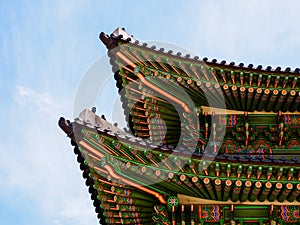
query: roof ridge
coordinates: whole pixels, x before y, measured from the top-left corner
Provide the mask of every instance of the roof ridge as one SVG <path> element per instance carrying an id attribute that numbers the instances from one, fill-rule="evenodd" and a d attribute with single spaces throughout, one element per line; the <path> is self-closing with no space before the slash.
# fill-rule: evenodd
<path id="1" fill-rule="evenodd" d="M 158 52 L 163 53 L 169 55 L 173 57 L 177 57 L 194 61 L 207 63 L 210 64 L 214 64 L 218 66 L 226 66 L 231 67 L 236 69 L 257 70 L 263 72 L 269 72 L 295 74 L 300 74 L 300 68 L 296 67 L 293 71 L 289 66 L 283 69 L 279 66 L 272 68 L 272 66 L 266 66 L 265 68 L 261 65 L 257 65 L 256 67 L 251 63 L 247 66 L 243 63 L 238 64 L 233 61 L 227 64 L 226 60 L 218 60 L 214 58 L 210 60 L 208 57 L 203 57 L 201 60 L 199 56 L 191 57 L 190 53 L 183 56 L 182 52 L 173 53 L 172 49 L 166 50 L 163 48 L 157 49 L 157 46 L 154 45 L 150 46 L 145 42 L 141 42 L 133 37 L 133 36 L 126 32 L 125 28 L 120 28 L 118 27 L 109 35 L 103 32 L 102 31 L 99 37 L 109 50 L 117 46 L 117 41 L 120 40 L 126 42 Z M 115 45 L 111 45 L 114 41 Z"/>

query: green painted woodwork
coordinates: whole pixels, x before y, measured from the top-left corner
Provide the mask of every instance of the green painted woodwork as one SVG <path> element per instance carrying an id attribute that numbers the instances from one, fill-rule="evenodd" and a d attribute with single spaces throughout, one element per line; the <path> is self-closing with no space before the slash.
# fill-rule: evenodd
<path id="1" fill-rule="evenodd" d="M 100 138 L 98 133 L 93 132 L 84 128 L 81 133 L 86 137 L 85 141 L 106 155 L 107 153 L 102 146 L 108 147 L 112 150 L 119 149 L 118 156 L 110 154 L 105 157 L 106 159 L 99 162 L 87 157 L 88 164 L 102 166 L 108 163 L 112 165 L 118 173 L 125 177 L 132 177 L 141 184 L 149 182 L 149 179 L 157 182 L 150 186 L 157 190 L 163 190 L 169 193 L 175 192 L 176 193 L 186 194 L 197 197 L 220 200 L 226 201 L 229 197 L 232 201 L 245 201 L 249 198 L 250 201 L 258 200 L 263 201 L 266 199 L 273 201 L 278 198 L 279 201 L 287 200 L 291 201 L 295 200 L 292 194 L 294 192 L 298 193 L 298 175 L 299 167 L 294 167 L 292 171 L 290 167 L 271 166 L 272 170 L 268 165 L 255 166 L 248 164 L 241 165 L 234 163 L 226 163 L 214 161 L 208 166 L 208 170 L 209 177 L 200 171 L 196 172 L 198 168 L 203 167 L 203 160 L 195 158 L 190 159 L 189 163 L 180 169 L 177 165 L 178 157 L 173 157 L 164 151 L 157 149 L 151 149 L 151 157 L 147 148 L 140 147 L 132 148 L 132 144 L 104 135 Z M 217 190 L 216 179 L 224 183 L 225 188 L 222 199 L 221 196 Z M 241 189 L 245 187 L 245 182 L 250 182 L 252 187 L 252 191 Z M 286 187 L 286 185 L 293 187 L 288 190 L 276 187 L 282 186 Z M 84 150 L 82 155 L 87 156 Z M 158 168 L 153 162 L 160 165 Z M 216 172 L 221 171 L 218 177 Z M 143 158 L 144 164 L 139 160 Z M 167 161 L 161 161 L 167 157 Z M 285 178 L 290 176 L 289 181 Z M 184 157 L 180 157 L 184 162 Z M 193 168 L 197 175 L 192 171 Z M 240 183 L 237 187 L 236 182 Z M 269 180 L 266 179 L 269 174 Z M 271 188 L 267 188 L 270 184 Z M 230 183 L 227 188 L 227 183 Z M 278 176 L 280 178 L 278 183 Z M 282 194 L 279 193 L 283 190 Z M 166 162 L 169 167 L 166 166 Z M 188 165 L 192 165 L 192 168 Z"/>

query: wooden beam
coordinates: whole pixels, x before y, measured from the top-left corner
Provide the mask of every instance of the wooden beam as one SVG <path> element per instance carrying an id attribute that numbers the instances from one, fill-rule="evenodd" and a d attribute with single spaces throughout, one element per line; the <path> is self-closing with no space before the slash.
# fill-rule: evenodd
<path id="1" fill-rule="evenodd" d="M 278 200 L 272 202 L 266 201 L 261 202 L 257 200 L 252 202 L 248 201 L 244 202 L 238 201 L 234 202 L 230 200 L 226 201 L 219 201 L 206 199 L 189 196 L 180 194 L 177 195 L 177 196 L 179 200 L 179 204 L 190 205 L 232 205 L 230 204 L 239 205 L 265 205 L 270 206 L 271 204 L 274 205 L 285 205 L 300 206 L 300 202 L 294 201 L 296 202 L 289 202 L 285 200 L 286 201 L 281 202 L 277 201 Z"/>
<path id="2" fill-rule="evenodd" d="M 206 106 L 201 106 L 203 113 L 206 113 L 210 115 L 213 113 L 216 114 L 232 114 L 241 115 L 245 113 L 245 111 L 233 110 L 217 108 Z M 277 115 L 278 113 L 262 111 L 255 111 L 251 112 L 247 112 L 248 115 L 252 115 L 250 114 L 257 115 L 262 115 L 260 114 L 267 115 Z M 283 113 L 281 114 L 283 115 L 287 114 L 300 115 L 300 112 L 291 112 L 288 111 Z"/>

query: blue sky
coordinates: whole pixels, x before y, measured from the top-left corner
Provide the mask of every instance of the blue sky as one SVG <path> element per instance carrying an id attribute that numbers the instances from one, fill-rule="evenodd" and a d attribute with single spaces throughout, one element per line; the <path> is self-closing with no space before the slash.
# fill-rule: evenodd
<path id="1" fill-rule="evenodd" d="M 84 74 L 95 61 L 105 55 L 106 49 L 97 37 L 101 31 L 110 33 L 117 27 L 125 27 L 127 31 L 141 41 L 150 40 L 164 41 L 183 46 L 201 57 L 215 58 L 222 60 L 257 64 L 295 68 L 300 66 L 300 22 L 299 18 L 300 3 L 296 1 L 186 1 L 97 1 L 63 0 L 23 1 L 5 0 L 0 3 L 0 116 L 2 126 L 0 130 L 1 139 L 0 146 L 0 223 L 7 225 L 14 224 L 25 225 L 29 224 L 58 225 L 85 225 L 98 224 L 91 202 L 69 142 L 57 125 L 59 117 L 73 118 L 73 104 L 77 89 Z M 100 114 L 104 112 L 109 119 L 111 102 L 104 99 L 95 103 Z M 116 88 L 111 80 L 106 87 L 108 99 L 116 98 Z"/>

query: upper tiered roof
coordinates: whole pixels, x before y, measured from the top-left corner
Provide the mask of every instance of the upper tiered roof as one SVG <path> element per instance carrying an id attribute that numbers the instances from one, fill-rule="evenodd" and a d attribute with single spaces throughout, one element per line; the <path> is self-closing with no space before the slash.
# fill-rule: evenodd
<path id="1" fill-rule="evenodd" d="M 141 43 L 125 32 L 125 30 L 119 28 L 110 35 L 103 33 L 100 34 L 100 38 L 110 51 L 111 62 L 114 72 L 118 72 L 122 68 L 134 77 L 133 67 L 137 67 L 138 70 L 147 69 L 143 74 L 145 77 L 152 76 L 156 76 L 161 77 L 185 87 L 197 105 L 208 105 L 201 93 L 207 91 L 213 92 L 220 87 L 225 97 L 227 109 L 231 109 L 245 111 L 271 111 L 276 112 L 280 111 L 284 112 L 288 111 L 293 112 L 297 111 L 300 99 L 300 69 L 298 68 L 292 71 L 289 67 L 282 71 L 280 67 L 273 69 L 269 66 L 264 68 L 260 65 L 255 67 L 251 64 L 244 66 L 243 62 L 237 65 L 233 62 L 227 63 L 224 61 L 219 62 L 215 59 L 210 61 L 206 57 L 201 59 L 197 56 L 191 59 L 189 54 L 184 56 L 179 52 L 175 54 L 170 50 L 166 52 L 164 48 L 156 49 L 156 45 L 150 46 L 145 43 Z M 117 79 L 119 89 L 125 81 Z M 191 93 L 193 88 L 199 93 L 193 96 Z M 264 104 L 257 103 L 254 99 L 260 99 Z M 297 105 L 292 104 L 294 101 Z M 269 99 L 271 103 L 267 103 Z"/>
<path id="2" fill-rule="evenodd" d="M 264 69 L 260 66 L 255 67 L 251 64 L 247 67 L 242 63 L 237 65 L 223 61 L 219 62 L 214 59 L 210 61 L 205 57 L 200 61 L 199 57 L 191 58 L 189 54 L 184 56 L 179 52 L 174 54 L 171 50 L 167 52 L 162 48 L 157 50 L 155 46 L 149 46 L 145 43 L 141 43 L 128 34 L 124 30 L 119 28 L 110 35 L 101 33 L 100 38 L 109 50 L 110 61 L 113 69 L 129 125 L 136 135 L 145 138 L 149 137 L 156 142 L 164 141 L 167 145 L 176 145 L 180 132 L 187 136 L 188 140 L 185 145 L 196 138 L 188 134 L 199 133 L 199 141 L 197 146 L 202 145 L 207 146 L 208 139 L 215 132 L 217 137 L 221 137 L 224 130 L 221 126 L 226 126 L 225 140 L 220 151 L 229 152 L 225 149 L 236 151 L 250 149 L 258 152 L 259 148 L 268 149 L 266 153 L 272 152 L 272 149 L 288 149 L 299 148 L 299 135 L 300 121 L 299 117 L 300 101 L 300 74 L 298 68 L 293 71 L 289 68 L 282 70 L 278 66 L 275 70 L 270 67 Z M 230 110 L 230 116 L 225 117 L 226 111 L 221 112 L 222 116 L 216 116 L 217 109 L 213 110 L 211 117 L 205 110 L 206 106 L 218 108 L 225 108 Z M 200 118 L 199 128 L 193 127 L 194 119 L 185 121 L 188 126 L 182 127 L 182 114 L 184 118 L 194 115 Z M 160 139 L 165 123 L 167 128 L 165 140 Z M 164 120 L 164 125 L 152 119 L 160 118 Z M 222 139 L 214 138 L 213 142 L 222 142 Z"/>

